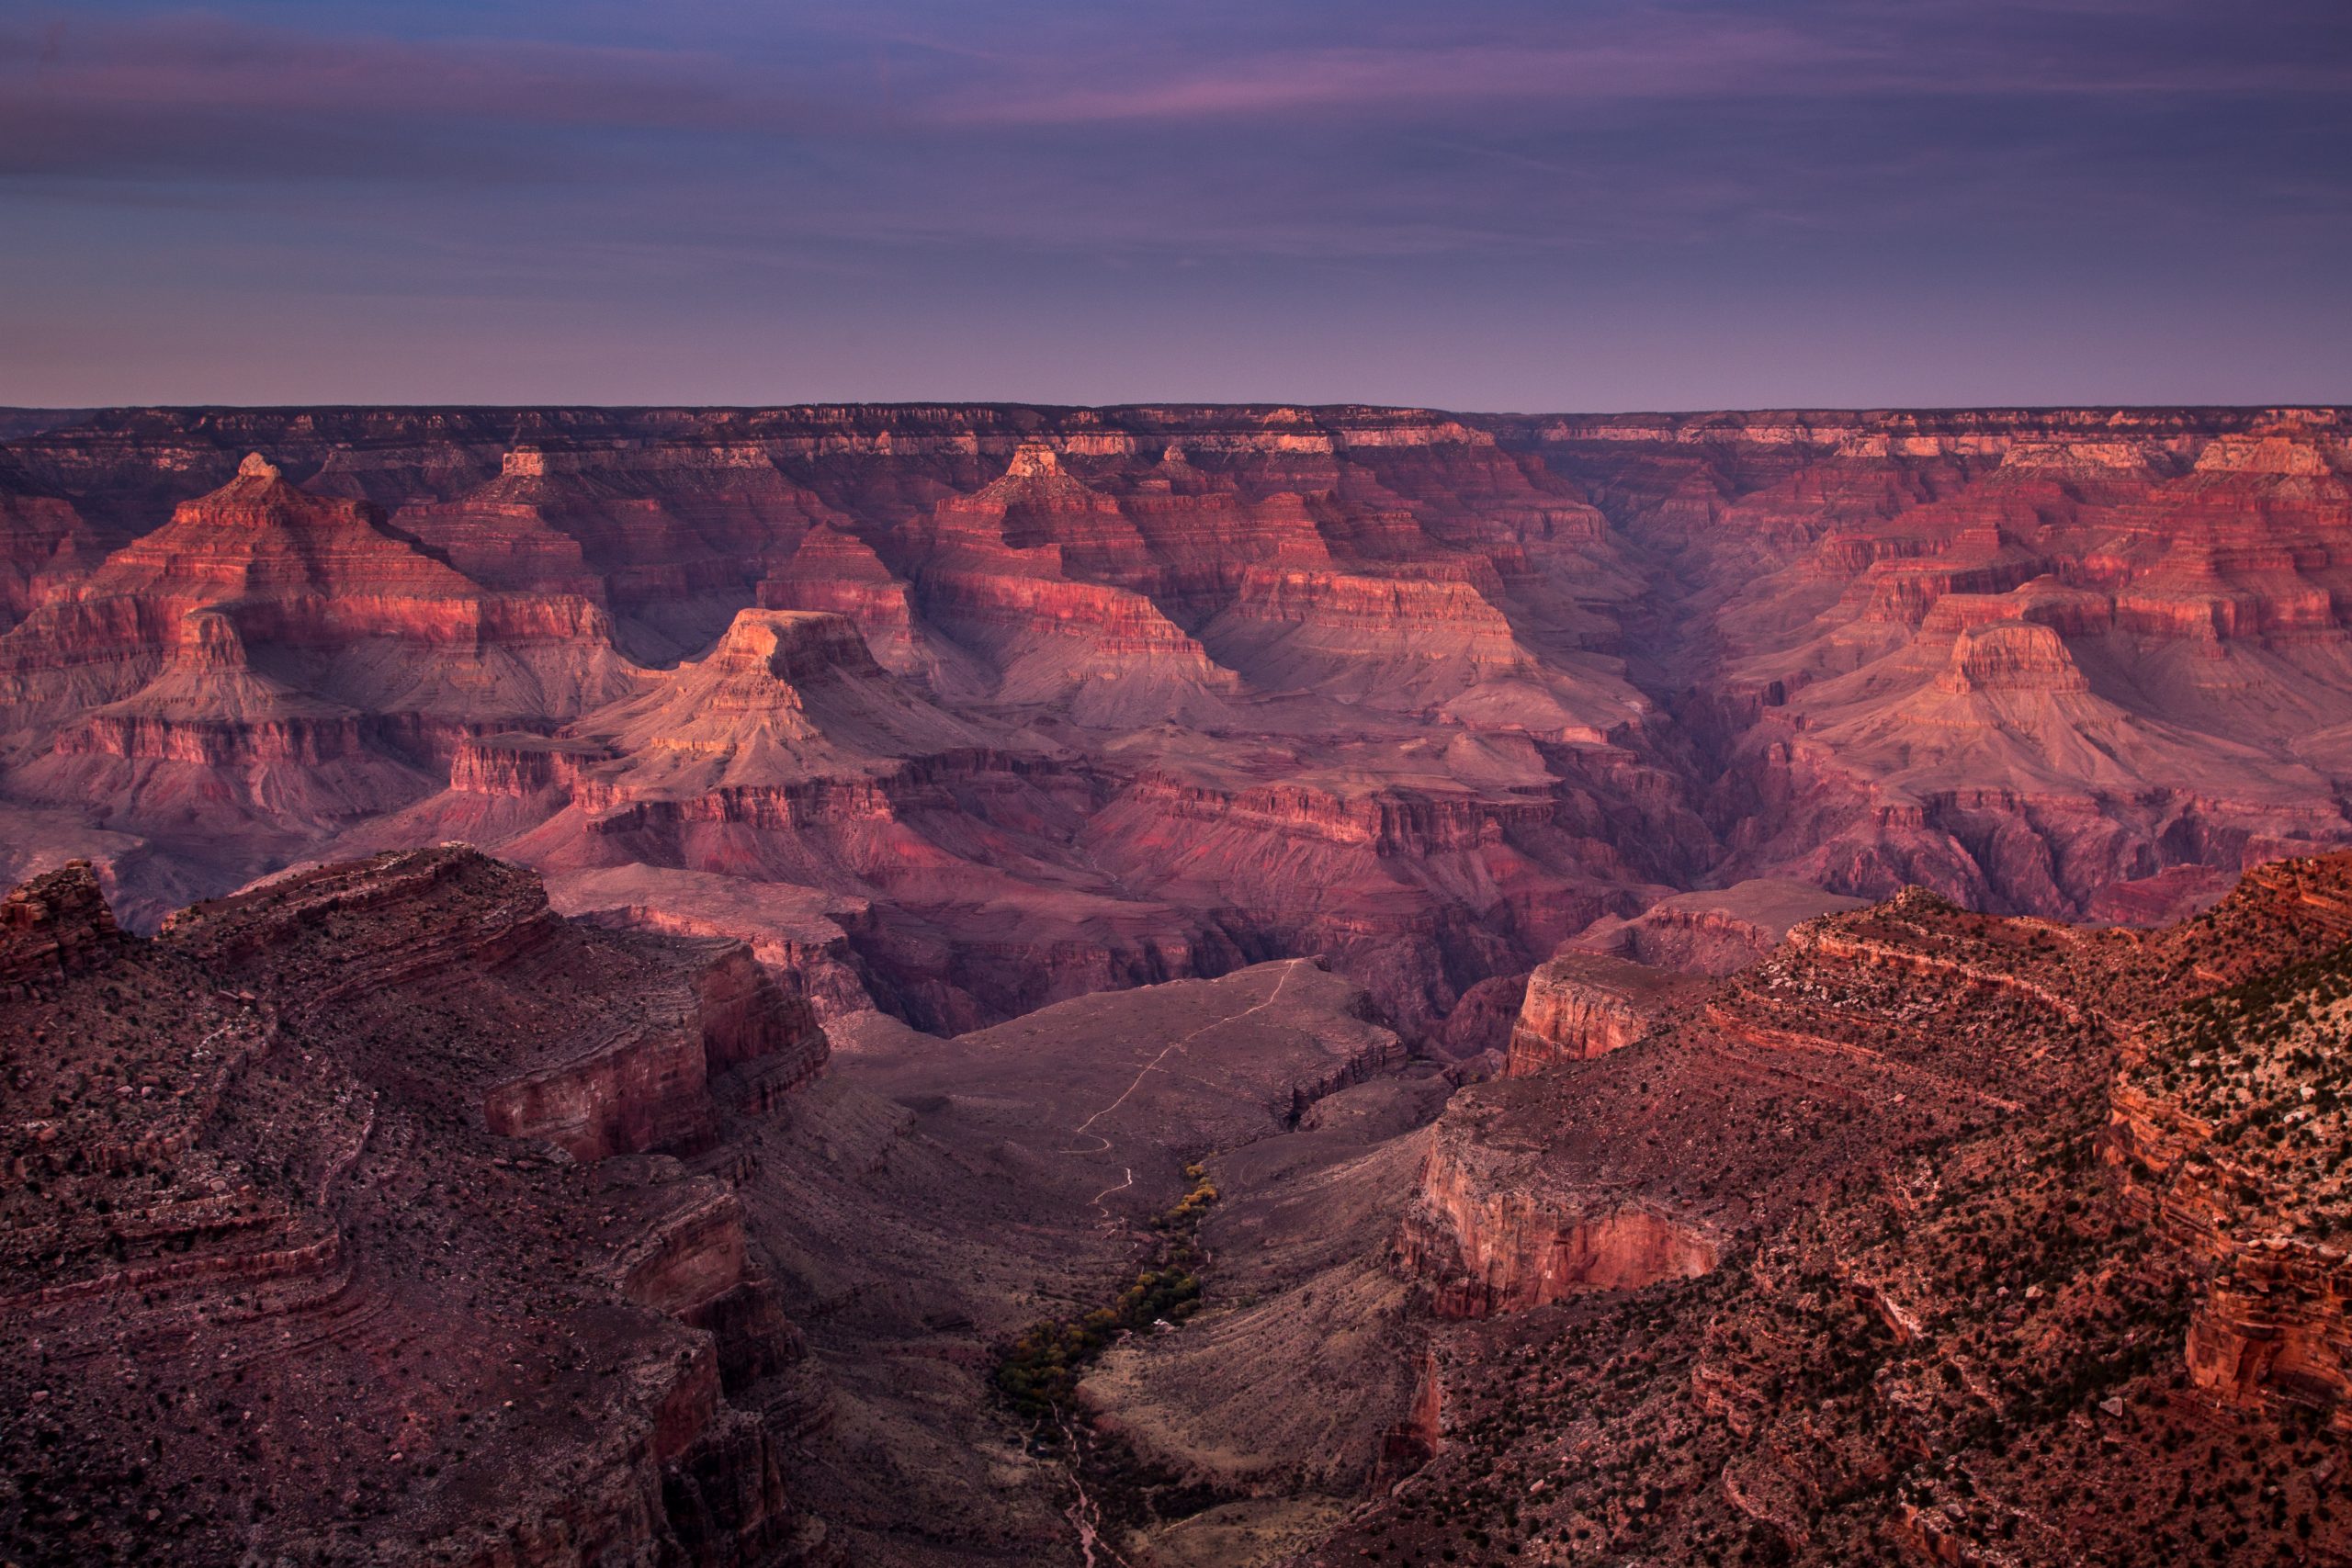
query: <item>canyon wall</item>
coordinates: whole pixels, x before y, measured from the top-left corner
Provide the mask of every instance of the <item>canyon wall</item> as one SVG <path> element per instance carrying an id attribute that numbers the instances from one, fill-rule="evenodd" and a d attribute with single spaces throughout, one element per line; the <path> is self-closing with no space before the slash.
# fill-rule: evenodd
<path id="1" fill-rule="evenodd" d="M 2336 1561 L 2352 1549 L 2338 1503 L 2336 1451 L 2352 1406 L 2343 1060 L 2352 1020 L 2352 854 L 2264 864 L 2201 915 L 2151 931 L 1973 913 L 1926 889 L 1803 921 L 1769 954 L 1616 1031 L 1606 1009 L 1530 997 L 1529 1011 L 1574 1049 L 1454 1094 L 1433 1127 L 1388 1258 L 1430 1318 L 1411 1420 L 1392 1430 L 1392 1461 L 1411 1474 L 1342 1525 L 1319 1558 L 1566 1553 L 1600 1561 L 1983 1563 L 2133 1559 Z"/>
<path id="2" fill-rule="evenodd" d="M 1792 919 L 1915 884 L 1987 911 L 2154 921 L 2194 911 L 2245 866 L 2352 839 L 2338 800 L 2352 768 L 2346 422 L 2340 410 L 2092 410 L 1498 418 L 1375 408 L 904 406 L 652 410 L 129 410 L 63 416 L 0 444 L 0 869 L 20 876 L 86 857 L 131 927 L 293 863 L 460 840 L 566 879 L 646 868 L 633 919 L 691 927 L 687 874 L 744 883 L 728 929 L 772 955 L 806 947 L 804 910 L 853 908 L 820 992 L 873 1000 L 926 1029 L 967 1030 L 1073 995 L 1311 953 L 1342 965 L 1416 1042 L 1473 1055 L 1492 1030 L 1445 1024 L 1467 995 L 1544 964 L 1569 938 L 1639 963 L 1721 973 L 1759 957 Z"/>
<path id="3" fill-rule="evenodd" d="M 1526 1076 L 1559 1061 L 1593 1058 L 1634 1043 L 1645 1033 L 1676 999 L 1693 991 L 1693 985 L 1682 976 L 1596 953 L 1566 951 L 1537 968 L 1530 977 L 1521 1008 L 1510 1037 L 1505 1071 L 1510 1076 Z"/>
<path id="4" fill-rule="evenodd" d="M 621 1561 L 764 1564 L 821 1558 L 824 1528 L 793 1500 L 782 1461 L 800 1347 L 753 1258 L 732 1189 L 680 1164 L 729 1114 L 764 1117 L 824 1059 L 823 1036 L 739 945 L 597 931 L 555 919 L 530 875 L 462 850 L 440 849 L 305 872 L 185 913 L 152 941 L 119 932 L 86 864 L 51 873 L 0 904 L 0 1065 L 10 1106 L 48 1111 L 0 1132 L 0 1386 L 20 1418 L 0 1436 L 18 1481 L 0 1504 L 0 1534 L 28 1551 L 95 1561 L 136 1545 L 198 1562 L 257 1554 L 335 1562 L 368 1540 L 485 1568 Z M 515 1085 L 570 1085 L 563 1115 L 517 1116 Z"/>

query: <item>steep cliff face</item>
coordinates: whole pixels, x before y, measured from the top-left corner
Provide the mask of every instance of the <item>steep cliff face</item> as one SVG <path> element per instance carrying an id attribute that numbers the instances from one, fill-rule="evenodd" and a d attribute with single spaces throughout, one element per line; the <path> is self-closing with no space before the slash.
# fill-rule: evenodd
<path id="1" fill-rule="evenodd" d="M 1634 1043 L 1653 1028 L 1678 1000 L 1693 993 L 1694 984 L 1682 976 L 1608 956 L 1566 951 L 1534 970 L 1509 1043 L 1506 1072 L 1515 1077 L 1537 1072 L 1557 1061 L 1594 1058 Z"/>
<path id="2" fill-rule="evenodd" d="M 1949 1007 L 1979 998 L 2008 1010 L 2030 1005 L 2064 1021 L 2072 1004 L 2023 977 L 2001 943 L 1945 924 L 1959 913 L 1919 893 L 1883 907 L 1809 925 L 1764 964 L 1721 985 L 1586 953 L 1564 953 L 1532 976 L 1503 1079 L 1463 1090 L 1440 1122 L 1416 1200 L 1400 1228 L 1399 1268 L 1423 1280 L 1442 1315 L 1476 1317 L 1528 1310 L 1592 1289 L 1634 1289 L 1708 1272 L 1740 1238 L 1788 1223 L 1816 1183 L 1845 1181 L 2026 1092 L 2081 1091 L 2097 1067 L 2080 1060 L 2020 1062 L 1976 1031 L 1941 1037 L 1920 1031 L 1920 981 L 1930 974 Z"/>
<path id="3" fill-rule="evenodd" d="M 717 1564 L 806 1561 L 823 1531 L 794 1501 L 783 1467 L 798 1347 L 749 1249 L 734 1194 L 665 1156 L 601 1158 L 631 1145 L 692 1145 L 728 1102 L 755 1117 L 822 1061 L 823 1039 L 736 946 L 585 932 L 549 915 L 528 876 L 464 852 L 427 852 L 306 874 L 190 912 L 153 942 L 117 932 L 86 867 L 54 873 L 0 904 L 1 1038 L 0 1384 L 19 1417 L 0 1433 L 17 1482 L 0 1502 L 0 1532 L 32 1561 L 100 1558 L 141 1543 L 202 1561 L 244 1554 L 356 1562 L 387 1550 L 499 1568 L 635 1560 Z M 550 1125 L 503 1125 L 502 1095 L 585 1062 L 613 1066 L 600 1102 Z"/>
<path id="4" fill-rule="evenodd" d="M 0 632 L 17 622 L 42 600 L 52 582 L 68 580 L 81 569 L 81 556 L 94 548 L 96 540 L 70 501 L 61 495 L 44 492 L 11 457 L 0 452 Z"/>
<path id="5" fill-rule="evenodd" d="M 2125 1050 L 2103 1151 L 2162 1234 L 2204 1266 L 2186 1344 L 2188 1372 L 2196 1385 L 2230 1403 L 2324 1411 L 2340 1431 L 2352 1425 L 2352 1263 L 2338 1237 L 2346 1224 L 2346 1191 L 2336 1155 L 2345 1144 L 2343 1043 L 2352 1014 L 2352 952 L 2336 945 L 2300 963 L 2272 967 L 2135 1032 Z M 2291 863 L 2260 871 L 2204 924 L 2225 935 L 2247 905 L 2284 908 L 2300 926 L 2315 926 L 2339 941 L 2352 937 L 2352 882 L 2335 863 Z"/>
<path id="6" fill-rule="evenodd" d="M 1445 1139 L 1433 1146 L 1421 1169 L 1415 1204 L 1401 1230 L 1396 1252 L 1400 1269 L 1430 1283 L 1430 1303 L 1440 1317 L 1477 1317 L 1544 1307 L 1580 1292 L 1637 1289 L 1704 1274 L 1715 1266 L 1724 1249 L 1723 1239 L 1676 1217 L 1634 1203 L 1614 1206 L 1604 1198 L 1553 1202 L 1526 1174 L 1496 1169 L 1482 1157 L 1491 1146 Z"/>
<path id="7" fill-rule="evenodd" d="M 1799 925 L 1781 948 L 1614 1051 L 1458 1092 L 1437 1124 L 1394 1255 L 1437 1318 L 1419 1403 L 1442 1412 L 1442 1430 L 1415 1429 L 1415 1480 L 1327 1542 L 1318 1561 L 1344 1562 L 1373 1544 L 1424 1555 L 1465 1546 L 1700 1563 L 1741 1542 L 1781 1561 L 2063 1562 L 2107 1554 L 2325 1556 L 2346 1551 L 2326 1438 L 2343 1429 L 2347 1392 L 2336 1037 L 2352 1019 L 2352 856 L 2267 865 L 2205 914 L 2160 932 L 2095 931 L 1968 914 L 1923 891 Z"/>
<path id="8" fill-rule="evenodd" d="M 87 862 L 79 862 L 14 889 L 0 905 L 0 987 L 31 987 L 73 976 L 100 964 L 123 938 Z"/>
<path id="9" fill-rule="evenodd" d="M 807 1005 L 785 995 L 737 943 L 653 940 L 585 931 L 555 916 L 537 880 L 467 850 L 398 852 L 352 865 L 293 874 L 247 893 L 192 908 L 171 921 L 165 939 L 217 973 L 264 985 L 297 1022 L 335 1016 L 356 1027 L 375 1023 L 413 1043 L 412 1072 L 449 1050 L 446 1092 L 469 1105 L 493 1134 L 552 1143 L 583 1162 L 654 1149 L 698 1150 L 715 1138 L 720 1093 L 751 1094 L 766 1104 L 820 1068 L 828 1047 Z M 566 1006 L 571 1026 L 516 1040 L 496 1063 L 434 1040 L 418 1020 L 425 1001 L 463 1013 L 515 1015 Z M 346 935 L 334 933 L 358 911 L 368 917 Z"/>

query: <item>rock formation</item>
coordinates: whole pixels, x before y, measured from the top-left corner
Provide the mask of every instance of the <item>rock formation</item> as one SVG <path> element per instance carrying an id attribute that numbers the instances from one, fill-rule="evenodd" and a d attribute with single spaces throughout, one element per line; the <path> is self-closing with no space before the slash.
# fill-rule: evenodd
<path id="1" fill-rule="evenodd" d="M 2337 944 L 2295 964 L 2267 954 L 2254 976 L 2134 1032 L 2127 1043 L 2103 1153 L 2125 1170 L 2128 1189 L 2165 1236 L 2204 1265 L 2186 1348 L 2194 1384 L 2231 1402 L 2324 1410 L 2338 1431 L 2352 1430 L 2352 1258 L 2337 1238 L 2346 1227 L 2341 1058 L 2352 951 Z M 2332 863 L 2286 863 L 2251 873 L 2229 904 L 2198 924 L 2211 928 L 2214 968 L 2255 955 L 2226 954 L 2231 926 L 2282 920 L 2315 928 L 2331 942 L 2352 941 L 2352 905 L 2342 870 Z"/>
<path id="2" fill-rule="evenodd" d="M 2331 1559 L 2347 1551 L 2329 1444 L 2352 1412 L 2339 1216 L 2336 1038 L 2352 1000 L 2352 855 L 2261 867 L 2205 915 L 2148 933 L 1973 916 L 1922 891 L 1801 925 L 1764 963 L 1658 1009 L 1633 1043 L 1458 1092 L 1433 1130 L 1393 1254 L 1439 1322 L 1421 1381 L 1423 1469 L 1305 1560 L 1468 1548 L 1614 1561 L 2065 1562 L 2146 1552 L 2177 1560 Z"/>
<path id="3" fill-rule="evenodd" d="M 700 411 L 125 411 L 37 422 L 0 448 L 0 809 L 18 871 L 90 857 L 131 925 L 292 863 L 458 838 L 565 875 L 626 868 L 726 875 L 867 910 L 843 936 L 876 999 L 925 1028 L 964 1029 L 1091 988 L 1219 973 L 1253 957 L 1317 953 L 1366 982 L 1408 1035 L 1473 1055 L 1493 1030 L 1446 1019 L 1487 983 L 1527 973 L 1594 922 L 1618 957 L 1718 971 L 1771 942 L 1781 919 L 1685 916 L 1679 891 L 1785 881 L 1867 898 L 1915 883 L 1984 909 L 2149 923 L 2194 912 L 2246 865 L 2347 840 L 2339 784 L 2352 775 L 2345 420 L 2336 411 L 2093 411 L 1491 418 L 1382 409 L 904 407 Z"/>
<path id="4" fill-rule="evenodd" d="M 1509 1042 L 1506 1073 L 1514 1077 L 1534 1073 L 1556 1062 L 1589 1059 L 1628 1045 L 1645 1035 L 1679 998 L 1695 989 L 1683 976 L 1620 959 L 1585 952 L 1565 951 L 1532 972 Z"/>
<path id="5" fill-rule="evenodd" d="M 1657 900 L 1634 918 L 1604 917 L 1571 940 L 1577 950 L 1610 954 L 1652 967 L 1721 976 L 1765 959 L 1796 925 L 1817 916 L 1860 907 L 1864 900 L 1829 893 L 1809 885 L 1786 880 L 1757 879 L 1723 889 L 1676 895 Z"/>
<path id="6" fill-rule="evenodd" d="M 799 1344 L 747 1248 L 741 1206 L 727 1185 L 673 1158 L 709 1142 L 724 1105 L 763 1115 L 823 1060 L 823 1038 L 736 945 L 595 932 L 553 918 L 530 876 L 462 851 L 427 851 L 300 874 L 186 912 L 152 941 L 119 933 L 86 865 L 45 876 L 0 905 L 5 1131 L 0 1131 L 0 1383 L 12 1416 L 0 1432 L 14 1479 L 0 1502 L 0 1538 L 28 1562 L 152 1557 L 360 1562 L 383 1550 L 478 1565 L 667 1560 L 717 1564 L 806 1561 L 823 1528 L 792 1500 L 769 1410 L 800 1396 Z"/>

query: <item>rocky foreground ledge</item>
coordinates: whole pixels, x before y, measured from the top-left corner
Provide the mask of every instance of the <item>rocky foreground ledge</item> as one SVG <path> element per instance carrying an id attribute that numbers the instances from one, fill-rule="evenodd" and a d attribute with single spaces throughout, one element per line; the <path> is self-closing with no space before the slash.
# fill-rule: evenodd
<path id="1" fill-rule="evenodd" d="M 1760 962 L 1722 976 L 1645 968 L 1626 949 L 1713 965 L 1790 901 L 1748 890 L 1736 917 L 1681 909 L 1599 954 L 1572 947 L 1529 986 L 1506 1075 L 1481 1083 L 1407 1055 L 1363 988 L 1305 959 L 1076 999 L 951 1040 L 871 1012 L 836 1018 L 831 1050 L 783 949 L 557 916 L 534 874 L 453 846 L 302 870 L 178 913 L 151 938 L 119 929 L 86 865 L 41 875 L 0 902 L 0 1530 L 10 1561 L 475 1564 L 1077 1563 L 1106 1548 L 1166 1568 L 1382 1562 L 2057 1563 L 2352 1560 L 2338 1457 L 2352 1423 L 2346 1031 L 2352 1028 L 2352 855 L 2262 866 L 2203 916 L 2152 932 L 1972 914 L 1924 890 L 1798 920 Z M 1027 1427 L 990 1389 L 1002 1348 L 1032 1324 L 1080 1317 L 1132 1282 L 1172 1203 L 1212 1185 L 1219 1195 L 1186 1242 L 1199 1292 L 1181 1327 L 1129 1334 L 1076 1372 L 1056 1431 Z"/>
<path id="2" fill-rule="evenodd" d="M 799 1341 L 748 1255 L 741 1206 L 727 1182 L 689 1173 L 673 1153 L 708 1144 L 722 1112 L 760 1114 L 823 1062 L 824 1036 L 735 944 L 599 931 L 552 917 L 536 878 L 464 850 L 414 852 L 293 876 L 184 913 L 153 941 L 117 931 L 87 866 L 73 865 L 20 887 L 0 908 L 0 1070 L 6 1072 L 0 1164 L 0 1403 L 8 1408 L 0 1533 L 17 1562 L 417 1562 L 509 1565 L 601 1562 L 793 1562 L 820 1545 L 823 1529 L 795 1503 L 780 1461 L 778 1412 L 807 1397 Z"/>
<path id="3" fill-rule="evenodd" d="M 1513 1043 L 1513 1075 L 1457 1093 L 1430 1131 L 1394 1254 L 1438 1325 L 1401 1440 L 1428 1461 L 1306 1562 L 1424 1561 L 1446 1549 L 1556 1561 L 1992 1563 L 2346 1562 L 2352 1522 L 2340 1496 L 2341 1446 L 2352 1429 L 2352 1209 L 2347 1209 L 2346 1033 L 2352 1013 L 2352 856 L 2259 867 L 2206 915 L 2159 931 L 2100 931 L 1970 913 L 1922 891 L 1803 923 L 1764 962 L 1713 985 L 1574 952 L 1539 971 Z"/>

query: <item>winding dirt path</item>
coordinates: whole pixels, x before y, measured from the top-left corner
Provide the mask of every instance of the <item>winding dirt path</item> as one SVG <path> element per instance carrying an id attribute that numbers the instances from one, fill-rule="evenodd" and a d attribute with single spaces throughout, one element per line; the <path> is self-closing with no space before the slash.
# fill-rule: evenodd
<path id="1" fill-rule="evenodd" d="M 1090 1201 L 1090 1204 L 1101 1214 L 1104 1225 L 1115 1224 L 1116 1221 L 1103 1200 L 1113 1193 L 1127 1190 L 1134 1185 L 1133 1168 L 1125 1168 L 1123 1182 L 1103 1189 Z"/>
<path id="2" fill-rule="evenodd" d="M 1207 1032 L 1264 1010 L 1278 1000 L 1296 965 L 1310 960 L 1287 960 L 1273 987 L 1262 1000 L 1234 1013 L 1205 1023 L 1170 1043 L 1147 1062 L 1117 1097 L 1074 1127 L 1064 1155 L 1107 1154 L 1114 1145 L 1106 1135 L 1091 1131 L 1094 1124 L 1124 1104 L 1153 1072 L 1161 1071 L 1170 1055 L 1182 1055 L 1191 1043 Z M 1070 1456 L 1064 1468 L 1072 1489 L 1072 1501 L 1064 1514 L 1075 1536 L 1083 1568 L 1130 1568 L 1126 1561 L 1102 1538 L 1101 1509 L 1086 1490 L 1083 1478 L 1084 1456 L 1079 1436 L 1064 1415 L 1055 1412 Z M 1090 1201 L 1106 1228 L 1119 1224 L 1104 1200 L 1134 1186 L 1132 1167 L 1123 1169 L 1123 1180 L 1101 1190 Z M 1091 1139 L 1098 1147 L 1080 1147 L 1080 1139 Z"/>
<path id="3" fill-rule="evenodd" d="M 1210 1031 L 1229 1024 L 1265 1010 L 1276 1001 L 1297 965 L 1310 960 L 1291 959 L 1286 964 L 1272 990 L 1264 999 L 1238 1012 L 1203 1025 L 1167 1044 L 1141 1068 L 1125 1090 L 1110 1103 L 1101 1108 L 1072 1130 L 1072 1145 L 1062 1151 L 1067 1154 L 1106 1154 L 1114 1145 L 1108 1138 L 1090 1131 L 1096 1122 L 1116 1111 L 1171 1054 L 1183 1055 L 1191 1043 Z M 1096 1149 L 1085 1149 L 1075 1146 L 1077 1139 L 1090 1136 L 1101 1145 Z"/>

